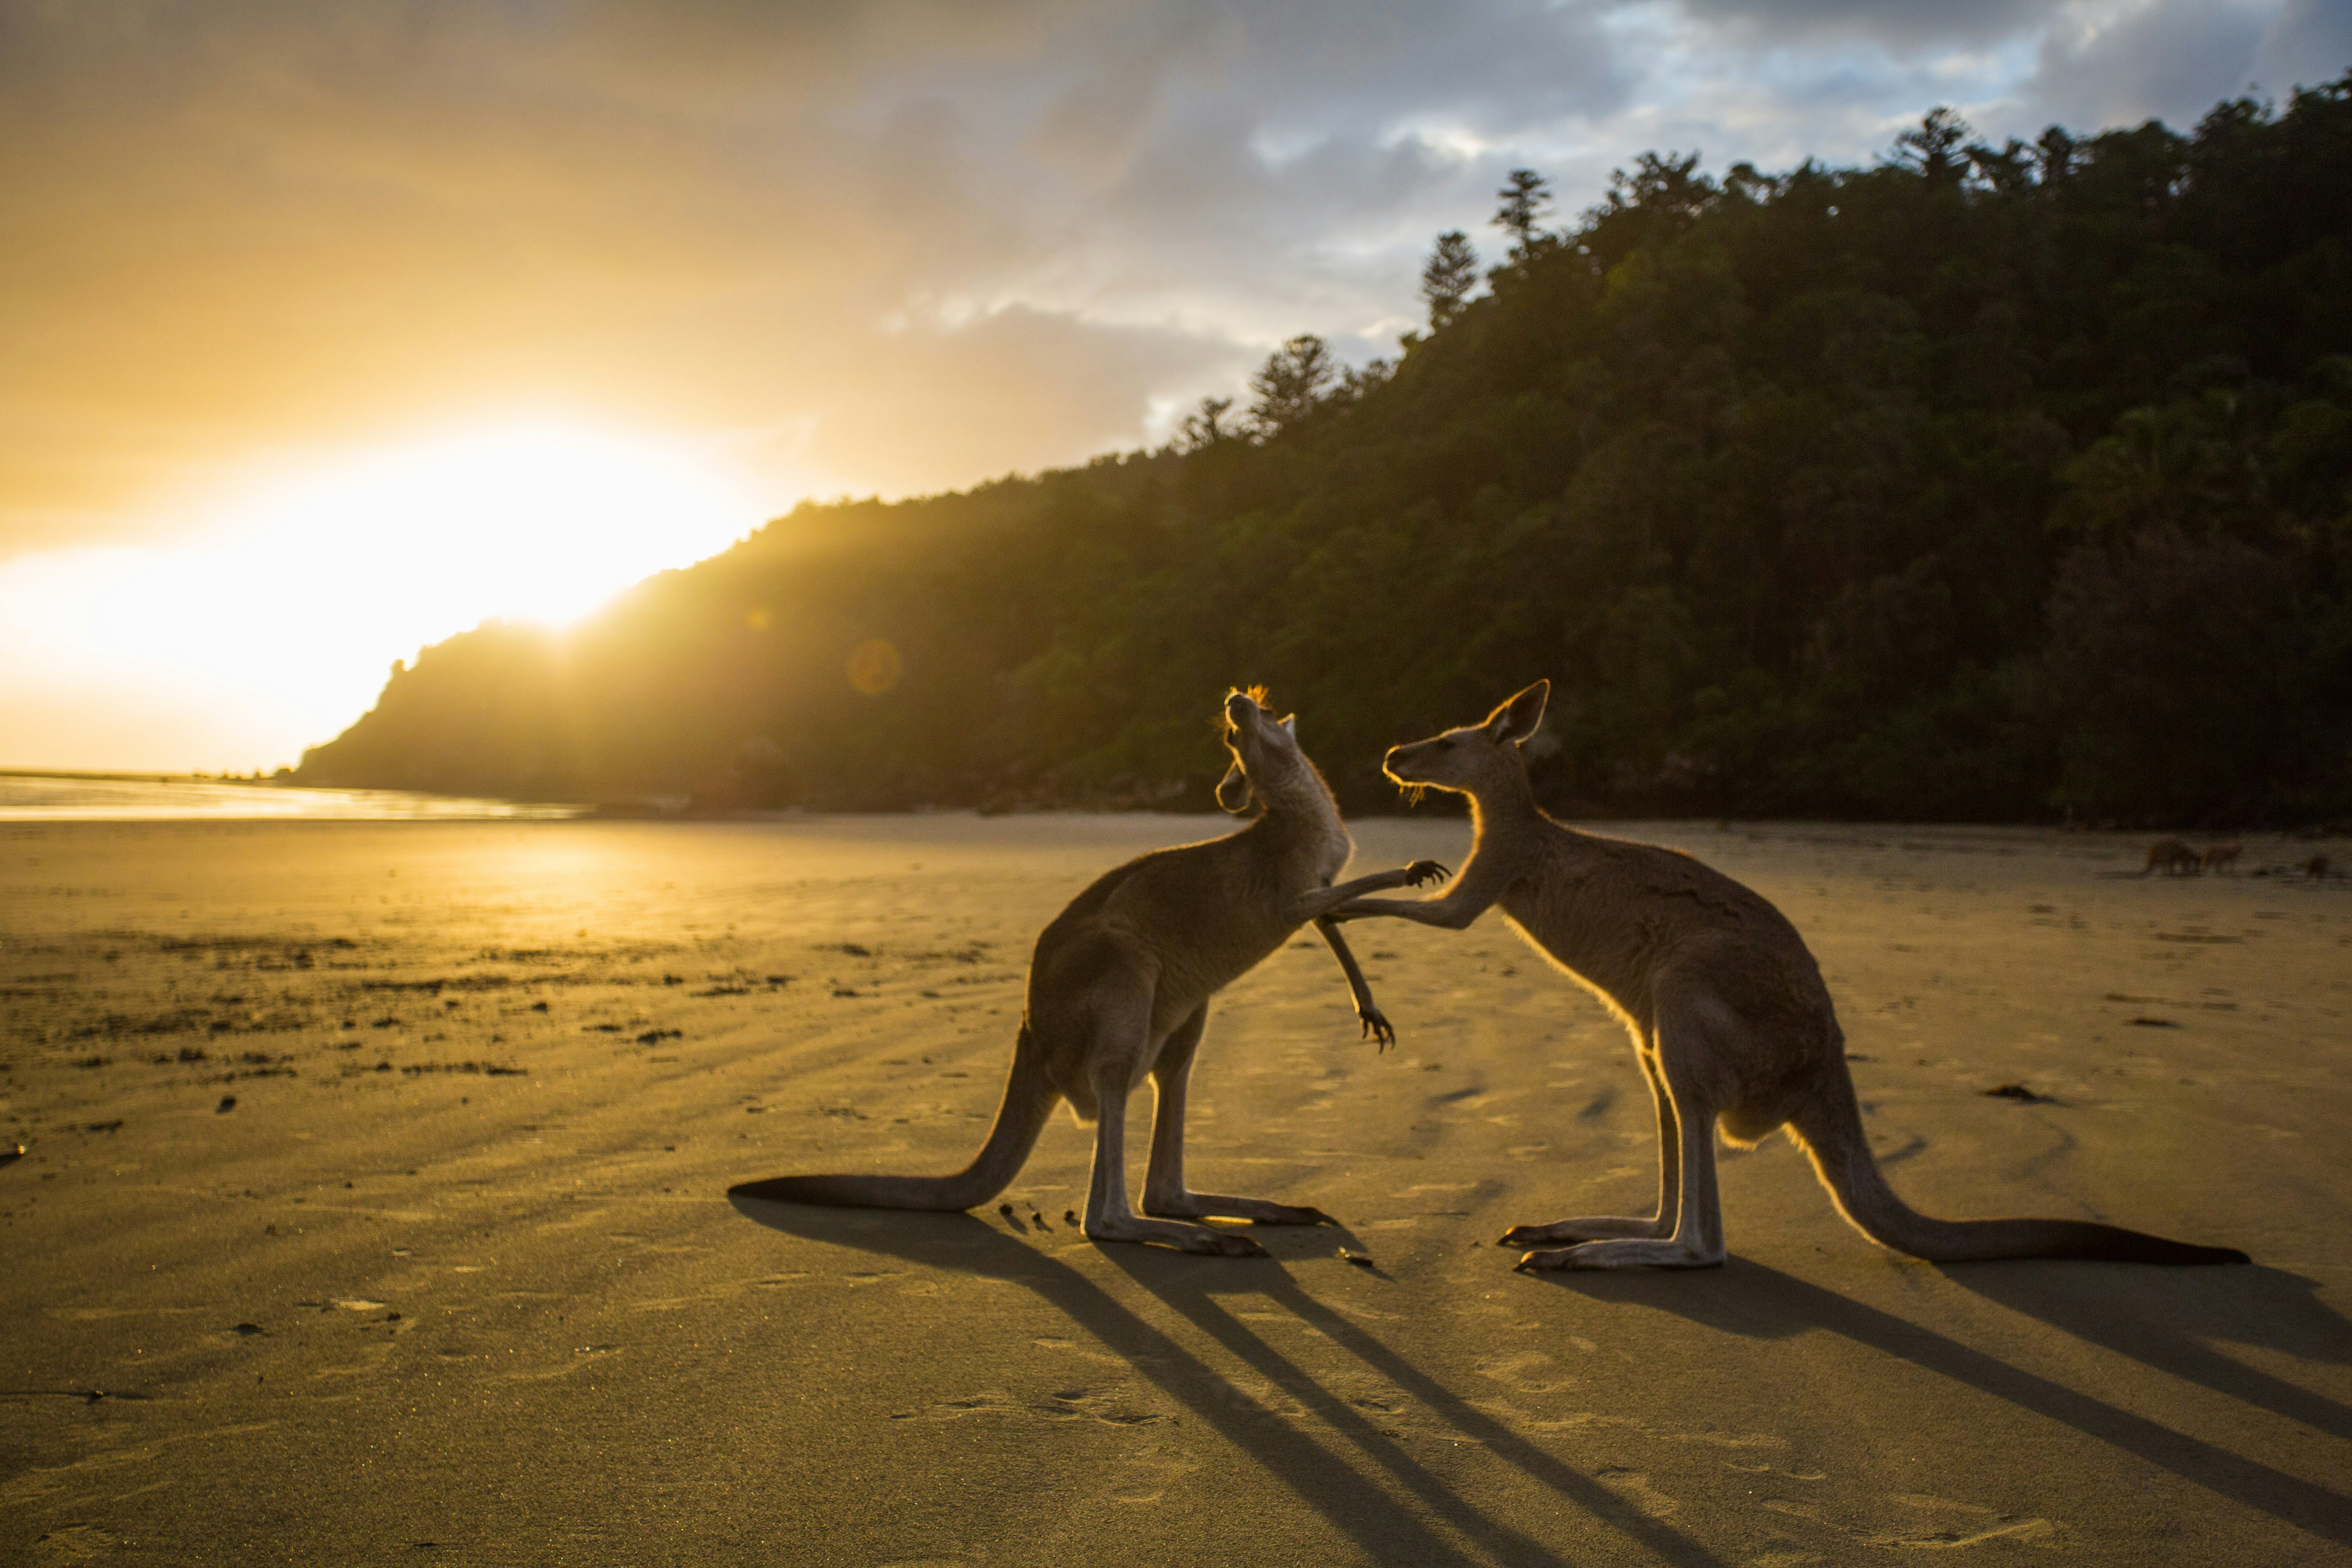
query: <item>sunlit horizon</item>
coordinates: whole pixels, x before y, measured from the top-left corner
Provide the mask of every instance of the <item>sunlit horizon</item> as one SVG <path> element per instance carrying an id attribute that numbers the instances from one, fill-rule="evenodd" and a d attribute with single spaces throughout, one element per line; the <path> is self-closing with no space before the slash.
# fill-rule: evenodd
<path id="1" fill-rule="evenodd" d="M 445 430 L 291 460 L 215 500 L 171 543 L 47 551 L 0 564 L 0 767 L 150 773 L 240 773 L 293 763 L 304 747 L 331 739 L 372 706 L 393 661 L 488 620 L 573 626 L 644 578 L 717 554 L 799 498 L 756 499 L 751 482 L 711 443 L 629 435 L 562 421 L 525 420 Z"/>
<path id="2" fill-rule="evenodd" d="M 646 573 L 690 563 L 809 496 L 920 497 L 1164 442 L 1204 396 L 1247 400 L 1250 371 L 1300 332 L 1360 367 L 1426 323 L 1420 270 L 1437 235 L 1463 230 L 1489 266 L 1504 256 L 1496 192 L 1520 167 L 1550 181 L 1550 226 L 1570 223 L 1644 152 L 1689 152 L 1708 170 L 1870 164 L 1931 105 L 1950 105 L 1986 142 L 2162 119 L 2182 127 L 2248 86 L 2274 101 L 2352 58 L 2352 12 L 2312 0 L 2049 0 L 1992 8 L 1601 1 L 1565 6 L 946 8 L 919 26 L 888 8 L 473 8 L 404 16 L 163 5 L 133 26 L 105 6 L 37 6 L 16 16 L 0 110 L 8 282 L 0 309 L 0 767 L 243 773 L 291 762 L 368 710 L 392 661 L 488 617 L 571 622 Z"/>

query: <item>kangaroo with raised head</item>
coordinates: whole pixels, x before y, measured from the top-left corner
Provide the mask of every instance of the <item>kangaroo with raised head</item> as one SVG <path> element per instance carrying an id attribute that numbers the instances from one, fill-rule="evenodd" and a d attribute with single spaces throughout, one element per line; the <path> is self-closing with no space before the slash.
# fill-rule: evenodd
<path id="1" fill-rule="evenodd" d="M 1232 761 L 1216 795 L 1229 812 L 1261 807 L 1251 825 L 1225 837 L 1146 854 L 1098 878 L 1041 932 L 1032 958 L 1024 1014 L 1003 1099 L 984 1147 L 962 1172 L 942 1176 L 823 1174 L 780 1177 L 735 1186 L 730 1195 L 825 1205 L 956 1211 L 984 1204 L 1012 1182 L 1057 1103 L 1066 1099 L 1080 1123 L 1096 1122 L 1096 1148 L 1083 1230 L 1093 1240 L 1160 1243 L 1192 1253 L 1259 1257 L 1265 1249 L 1244 1234 L 1189 1222 L 1218 1215 L 1275 1225 L 1329 1223 L 1318 1208 L 1191 1191 L 1186 1184 L 1183 1146 L 1187 1082 L 1213 997 L 1314 921 L 1345 972 L 1365 1034 L 1385 1046 L 1394 1038 L 1337 925 L 1322 918 L 1332 906 L 1364 893 L 1437 880 L 1446 869 L 1432 860 L 1331 886 L 1354 848 L 1326 782 L 1295 741 L 1295 716 L 1273 719 L 1262 688 L 1227 697 L 1223 725 Z M 1155 1088 L 1155 1110 L 1142 1205 L 1146 1219 L 1130 1208 L 1123 1141 L 1128 1099 L 1149 1075 Z"/>
<path id="2" fill-rule="evenodd" d="M 1503 1244 L 1574 1243 L 1525 1253 L 1520 1268 L 1709 1267 L 1726 1258 L 1713 1147 L 1715 1129 L 1742 1147 L 1788 1126 L 1848 1221 L 1886 1247 L 1932 1261 L 2050 1257 L 2187 1264 L 2246 1263 L 2239 1250 L 2192 1246 L 2101 1224 L 2033 1217 L 1948 1222 L 1916 1214 L 1888 1188 L 1868 1147 L 1832 1002 L 1814 959 L 1790 923 L 1764 898 L 1684 853 L 1580 832 L 1553 820 L 1537 806 L 1519 748 L 1540 722 L 1549 685 L 1540 680 L 1495 710 L 1485 721 L 1389 751 L 1384 772 L 1405 789 L 1438 788 L 1469 796 L 1475 834 L 1472 854 L 1445 892 L 1418 901 L 1357 898 L 1330 911 L 1340 921 L 1382 914 L 1458 931 L 1498 903 L 1511 924 L 1554 963 L 1596 994 L 1629 1028 L 1655 1102 L 1661 1150 L 1660 1197 L 1655 1215 L 1580 1217 L 1512 1228 Z"/>

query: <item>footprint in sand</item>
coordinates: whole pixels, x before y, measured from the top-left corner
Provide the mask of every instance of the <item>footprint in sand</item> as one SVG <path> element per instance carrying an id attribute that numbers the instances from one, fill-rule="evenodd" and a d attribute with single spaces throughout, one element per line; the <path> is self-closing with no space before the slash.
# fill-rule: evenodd
<path id="1" fill-rule="evenodd" d="M 1137 1410 L 1112 1393 L 1077 1387 L 1062 1389 L 1041 1400 L 1024 1403 L 1002 1391 L 987 1391 L 967 1398 L 937 1402 L 922 1410 L 894 1414 L 891 1420 L 952 1420 L 977 1415 L 993 1415 L 1049 1423 L 1088 1421 L 1114 1426 L 1137 1426 L 1160 1424 L 1171 1419 L 1166 1415 Z"/>
<path id="2" fill-rule="evenodd" d="M 2029 1542 L 2050 1540 L 2057 1534 L 2057 1527 L 2047 1519 L 2002 1513 L 1993 1509 L 1919 1494 L 1893 1494 L 1891 1500 L 1921 1517 L 1916 1526 L 1896 1528 L 1860 1538 L 1876 1546 L 1940 1549 L 1971 1547 L 1997 1541 Z"/>
<path id="3" fill-rule="evenodd" d="M 1669 1518 L 1679 1510 L 1679 1501 L 1658 1490 L 1645 1473 L 1623 1466 L 1605 1466 L 1595 1473 L 1595 1479 L 1647 1515 L 1658 1519 Z"/>
<path id="4" fill-rule="evenodd" d="M 1032 1342 L 1040 1348 L 1067 1353 L 1087 1361 L 1116 1367 L 1127 1367 L 1129 1363 L 1127 1359 L 1097 1349 L 1091 1349 L 1067 1338 L 1037 1338 Z"/>
<path id="5" fill-rule="evenodd" d="M 1550 1354 L 1537 1350 L 1507 1357 L 1487 1358 L 1473 1364 L 1476 1373 L 1523 1394 L 1545 1394 L 1561 1391 L 1576 1386 L 1578 1380 L 1561 1371 Z"/>
<path id="6" fill-rule="evenodd" d="M 92 1525 L 71 1525 L 38 1535 L 32 1546 L 32 1563 L 45 1568 L 54 1565 L 78 1564 L 111 1557 L 130 1543 Z"/>
<path id="7" fill-rule="evenodd" d="M 1122 1462 L 1108 1490 L 1112 1502 L 1139 1505 L 1161 1501 L 1171 1486 L 1202 1468 L 1200 1462 L 1182 1451 L 1156 1447 L 1143 1448 Z"/>

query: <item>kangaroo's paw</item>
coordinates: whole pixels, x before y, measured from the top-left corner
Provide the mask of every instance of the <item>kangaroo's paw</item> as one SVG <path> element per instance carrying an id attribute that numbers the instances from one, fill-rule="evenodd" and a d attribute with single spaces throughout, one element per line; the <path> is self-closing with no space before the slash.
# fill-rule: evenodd
<path id="1" fill-rule="evenodd" d="M 1244 1258 L 1263 1258 L 1270 1256 L 1257 1241 L 1239 1232 L 1167 1220 L 1130 1218 L 1120 1220 L 1089 1220 L 1085 1228 L 1089 1238 L 1097 1241 L 1117 1241 L 1160 1245 L 1193 1254 Z"/>
<path id="2" fill-rule="evenodd" d="M 1395 1032 L 1391 1024 L 1377 1006 L 1359 1011 L 1359 1016 L 1362 1029 L 1362 1037 L 1377 1040 L 1379 1051 L 1383 1051 L 1395 1042 Z"/>
<path id="3" fill-rule="evenodd" d="M 1580 1216 L 1540 1225 L 1516 1226 L 1502 1237 L 1498 1245 L 1529 1247 L 1543 1243 L 1573 1242 L 1621 1238 L 1664 1238 L 1672 1235 L 1671 1226 L 1652 1218 L 1631 1216 Z"/>
<path id="4" fill-rule="evenodd" d="M 1560 1249 L 1528 1251 L 1514 1265 L 1517 1271 L 1579 1270 L 1642 1267 L 1695 1268 L 1720 1267 L 1725 1256 L 1718 1250 L 1711 1253 L 1671 1240 L 1621 1239 L 1595 1241 Z"/>
<path id="5" fill-rule="evenodd" d="M 1147 1195 L 1144 1205 L 1146 1214 L 1177 1219 L 1217 1217 L 1245 1219 L 1260 1225 L 1338 1225 L 1338 1220 L 1313 1206 L 1286 1205 L 1263 1199 L 1188 1192 L 1170 1198 L 1155 1199 Z"/>
<path id="6" fill-rule="evenodd" d="M 1405 885 L 1417 888 L 1426 883 L 1444 879 L 1451 876 L 1450 869 L 1441 863 L 1429 859 L 1422 859 L 1410 863 L 1403 870 Z"/>

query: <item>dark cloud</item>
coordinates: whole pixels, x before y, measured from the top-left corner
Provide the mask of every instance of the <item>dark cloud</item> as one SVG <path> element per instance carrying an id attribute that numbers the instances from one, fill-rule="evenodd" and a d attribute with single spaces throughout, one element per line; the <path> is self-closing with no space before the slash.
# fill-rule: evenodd
<path id="1" fill-rule="evenodd" d="M 1784 46 L 1792 42 L 1864 40 L 1905 49 L 1933 44 L 1998 39 L 2041 26 L 2061 7 L 2058 0 L 1680 0 L 1681 10 L 1700 24 L 1722 27 L 1748 39 Z"/>
<path id="2" fill-rule="evenodd" d="M 2336 79 L 2352 67 L 2352 0 L 2289 0 L 2265 33 L 2253 65 L 2253 79 L 2266 91 L 2282 98 L 2293 88 L 2315 86 Z"/>
<path id="3" fill-rule="evenodd" d="M 2071 20 L 2054 29 L 2043 44 L 2038 69 L 2022 94 L 2037 118 L 2075 128 L 2094 128 L 2155 118 L 2192 125 L 2215 101 L 2247 90 L 2265 18 L 2258 14 L 2206 0 L 2156 0 L 2110 19 Z"/>

